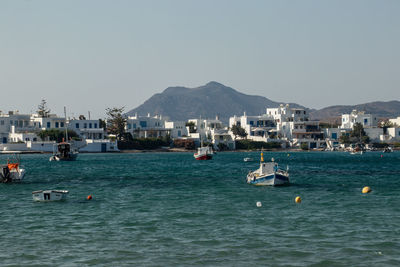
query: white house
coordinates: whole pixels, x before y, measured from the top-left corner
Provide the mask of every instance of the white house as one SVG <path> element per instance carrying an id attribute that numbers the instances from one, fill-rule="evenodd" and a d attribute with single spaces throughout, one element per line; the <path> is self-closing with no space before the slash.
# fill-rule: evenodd
<path id="1" fill-rule="evenodd" d="M 104 129 L 100 127 L 99 120 L 79 120 L 73 119 L 68 121 L 68 129 L 72 130 L 78 134 L 81 138 L 87 139 L 100 140 L 105 138 L 105 133 Z"/>
<path id="2" fill-rule="evenodd" d="M 188 131 L 186 127 L 186 122 L 182 121 L 165 121 L 165 128 L 170 130 L 170 134 L 171 138 L 178 138 L 186 136 L 188 136 Z"/>
<path id="3" fill-rule="evenodd" d="M 349 114 L 342 114 L 341 123 L 341 128 L 349 129 L 353 129 L 354 124 L 357 123 L 361 123 L 364 128 L 377 127 L 378 125 L 378 120 L 376 116 L 371 114 L 367 114 L 363 111 L 360 112 L 356 110 L 354 110 Z"/>
<path id="4" fill-rule="evenodd" d="M 389 121 L 395 125 L 395 126 L 400 127 L 400 117 L 398 117 L 394 119 L 389 119 Z"/>
<path id="5" fill-rule="evenodd" d="M 229 122 L 229 127 L 232 128 L 232 126 L 237 125 L 241 127 L 245 130 L 247 134 L 247 138 L 256 141 L 262 141 L 267 142 L 270 135 L 275 135 L 276 129 L 276 124 L 273 116 L 267 114 L 256 116 L 247 116 L 245 112 L 243 115 L 239 117 L 235 115 L 234 117 L 230 117 Z M 231 133 L 232 137 L 234 138 L 232 131 Z"/>
<path id="6" fill-rule="evenodd" d="M 291 143 L 291 146 L 299 146 L 302 144 L 306 144 L 310 148 L 319 148 L 325 145 L 324 135 L 319 126 L 319 121 L 310 120 L 308 113 L 305 109 L 297 108 L 290 108 L 289 104 L 284 105 L 282 104 L 277 108 L 267 108 L 266 113 L 274 118 L 277 126 L 277 132 L 278 136 L 282 139 L 287 140 Z"/>
<path id="7" fill-rule="evenodd" d="M 195 127 L 196 133 L 188 133 L 190 137 L 196 138 L 197 136 L 200 140 L 207 141 L 212 141 L 212 130 L 220 130 L 224 129 L 223 123 L 220 121 L 218 117 L 215 118 L 217 119 L 189 119 L 188 122 L 190 122 L 194 123 Z"/>
<path id="8" fill-rule="evenodd" d="M 149 113 L 148 116 L 139 116 L 137 115 L 128 117 L 126 124 L 125 130 L 130 133 L 131 133 L 134 138 L 163 137 L 170 134 L 170 129 L 165 128 L 165 121 L 160 114 L 153 117 L 151 117 Z"/>

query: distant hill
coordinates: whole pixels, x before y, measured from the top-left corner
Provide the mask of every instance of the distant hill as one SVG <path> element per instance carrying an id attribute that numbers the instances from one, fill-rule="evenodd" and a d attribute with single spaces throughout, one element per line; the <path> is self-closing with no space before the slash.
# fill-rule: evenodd
<path id="1" fill-rule="evenodd" d="M 217 116 L 224 122 L 228 122 L 229 118 L 234 115 L 242 115 L 245 111 L 247 115 L 258 115 L 265 114 L 266 107 L 278 107 L 280 103 L 261 96 L 247 95 L 239 92 L 232 88 L 223 85 L 217 82 L 210 82 L 205 85 L 196 88 L 176 87 L 169 87 L 162 92 L 154 95 L 138 107 L 131 110 L 125 114 L 132 116 L 136 113 L 140 115 L 147 115 L 149 112 L 151 115 L 160 114 L 174 121 L 185 121 L 194 118 L 214 118 Z M 290 104 L 294 107 L 300 107 L 296 104 Z"/>
<path id="2" fill-rule="evenodd" d="M 364 111 L 367 113 L 375 114 L 379 118 L 392 118 L 400 116 L 400 101 L 389 101 L 387 102 L 377 101 L 363 104 L 353 105 L 340 105 L 327 107 L 319 110 L 314 110 L 310 111 L 310 115 L 312 119 L 327 120 L 332 120 L 332 118 L 339 117 L 343 114 L 347 114 L 351 112 L 351 111 L 355 109 L 359 111 Z"/>
<path id="3" fill-rule="evenodd" d="M 260 96 L 243 94 L 232 88 L 216 82 L 210 82 L 205 85 L 196 88 L 176 87 L 169 87 L 162 92 L 154 95 L 147 100 L 141 105 L 127 112 L 126 115 L 132 116 L 136 114 L 144 116 L 150 113 L 152 115 L 161 115 L 175 121 L 184 121 L 195 118 L 215 118 L 217 115 L 224 123 L 228 123 L 229 117 L 236 115 L 241 116 L 245 111 L 247 115 L 258 115 L 265 114 L 266 108 L 278 107 L 281 103 L 273 101 L 265 97 Z M 400 116 L 400 101 L 389 101 L 387 102 L 374 102 L 356 105 L 340 105 L 327 107 L 319 110 L 311 109 L 307 109 L 312 119 L 316 119 L 331 123 L 335 122 L 340 123 L 339 117 L 343 114 L 348 113 L 355 109 L 369 113 L 375 114 L 380 118 L 392 118 Z M 295 107 L 306 108 L 296 103 L 290 103 L 290 107 Z"/>

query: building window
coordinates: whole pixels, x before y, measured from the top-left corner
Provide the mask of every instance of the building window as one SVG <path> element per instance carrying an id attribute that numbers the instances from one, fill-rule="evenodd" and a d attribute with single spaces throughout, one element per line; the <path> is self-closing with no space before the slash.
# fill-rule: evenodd
<path id="1" fill-rule="evenodd" d="M 47 128 L 50 128 L 51 127 L 51 123 L 49 122 L 47 122 Z"/>
<path id="2" fill-rule="evenodd" d="M 76 129 L 79 129 L 79 123 L 76 123 L 75 126 Z"/>
<path id="3" fill-rule="evenodd" d="M 364 124 L 368 124 L 368 119 L 364 119 Z"/>
<path id="4" fill-rule="evenodd" d="M 55 122 L 55 128 L 59 128 L 59 122 Z"/>
<path id="5" fill-rule="evenodd" d="M 145 121 L 140 121 L 140 126 L 143 128 L 147 127 L 147 122 Z"/>
<path id="6" fill-rule="evenodd" d="M 4 121 L 3 119 L 0 123 L 2 125 L 4 125 Z"/>
<path id="7" fill-rule="evenodd" d="M 84 127 L 86 130 L 87 126 L 87 123 L 84 123 Z"/>
<path id="8" fill-rule="evenodd" d="M 60 122 L 60 127 L 64 127 L 64 122 Z"/>
<path id="9" fill-rule="evenodd" d="M 92 128 L 92 123 L 89 123 L 89 128 Z"/>
<path id="10" fill-rule="evenodd" d="M 136 123 L 133 123 L 133 127 L 135 130 L 136 126 Z"/>
<path id="11" fill-rule="evenodd" d="M 94 123 L 94 128 L 97 128 L 97 123 Z"/>
<path id="12" fill-rule="evenodd" d="M 131 129 L 132 125 L 130 124 L 128 124 L 128 129 Z"/>

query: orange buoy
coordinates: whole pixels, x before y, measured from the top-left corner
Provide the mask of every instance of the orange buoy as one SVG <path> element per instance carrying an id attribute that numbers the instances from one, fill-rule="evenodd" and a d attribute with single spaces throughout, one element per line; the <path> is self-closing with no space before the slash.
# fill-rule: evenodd
<path id="1" fill-rule="evenodd" d="M 370 187 L 368 186 L 366 186 L 362 189 L 362 193 L 365 194 L 370 193 L 372 191 Z"/>
<path id="2" fill-rule="evenodd" d="M 86 199 L 89 200 L 93 199 L 92 198 L 92 195 L 88 195 Z"/>

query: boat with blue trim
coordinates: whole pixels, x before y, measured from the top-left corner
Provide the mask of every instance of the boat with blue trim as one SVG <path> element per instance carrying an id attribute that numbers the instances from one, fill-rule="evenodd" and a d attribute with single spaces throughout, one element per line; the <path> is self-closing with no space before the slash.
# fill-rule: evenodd
<path id="1" fill-rule="evenodd" d="M 289 179 L 288 166 L 286 170 L 280 169 L 278 165 L 274 160 L 274 158 L 271 159 L 271 162 L 264 162 L 263 153 L 262 151 L 261 154 L 260 166 L 257 170 L 249 172 L 246 179 L 248 184 L 257 185 L 285 185 L 289 184 Z"/>

